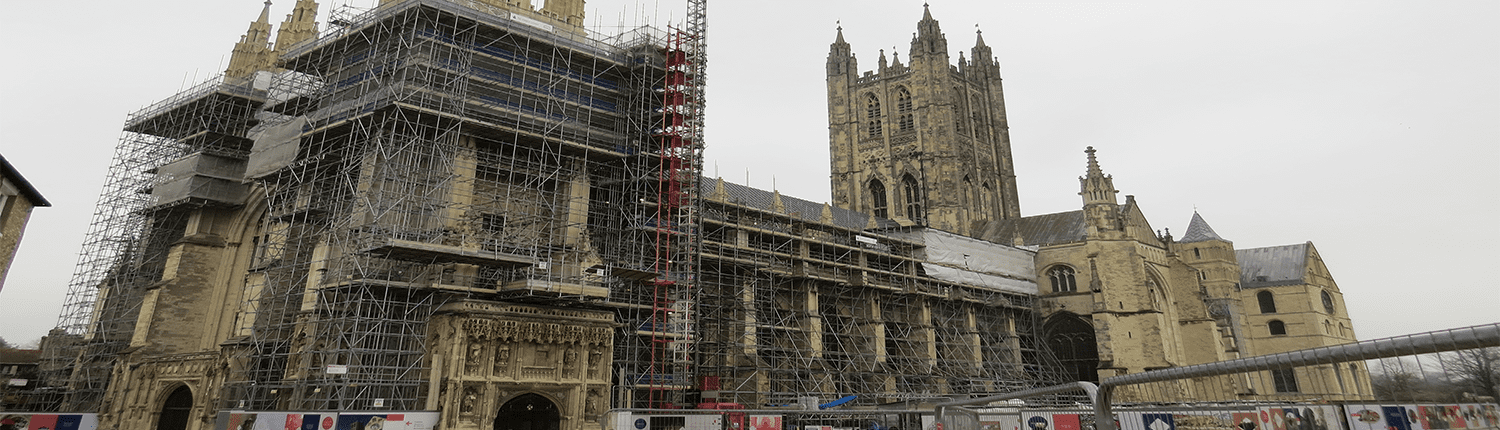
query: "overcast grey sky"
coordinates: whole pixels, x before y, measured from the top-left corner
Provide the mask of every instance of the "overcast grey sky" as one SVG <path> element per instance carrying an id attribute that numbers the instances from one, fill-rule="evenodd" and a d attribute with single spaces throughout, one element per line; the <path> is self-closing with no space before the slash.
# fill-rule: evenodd
<path id="1" fill-rule="evenodd" d="M 1500 1 L 1072 1 L 929 0 L 955 55 L 972 47 L 977 24 L 1002 65 L 1023 216 L 1080 209 L 1077 180 L 1085 166 L 1084 146 L 1097 147 L 1101 164 L 1123 194 L 1136 195 L 1154 228 L 1183 233 L 1195 207 L 1218 232 L 1241 248 L 1314 242 L 1338 282 L 1361 339 L 1500 321 L 1500 283 L 1487 275 L 1500 259 L 1500 172 Z M 38 339 L 54 324 L 125 116 L 130 112 L 222 71 L 232 46 L 263 7 L 259 0 L 169 0 L 12 3 L 0 17 L 0 59 L 0 150 L 55 206 L 36 210 L 0 298 L 0 338 L 23 343 Z M 749 184 L 816 201 L 829 200 L 824 62 L 840 20 L 864 70 L 874 68 L 879 50 L 906 52 L 923 0 L 711 2 L 707 173 Z M 588 3 L 588 24 L 608 27 L 653 20 L 659 26 L 682 19 L 685 1 L 596 0 Z M 372 6 L 376 0 L 323 0 L 324 11 L 338 5 Z M 293 0 L 276 0 L 273 24 L 290 12 Z"/>

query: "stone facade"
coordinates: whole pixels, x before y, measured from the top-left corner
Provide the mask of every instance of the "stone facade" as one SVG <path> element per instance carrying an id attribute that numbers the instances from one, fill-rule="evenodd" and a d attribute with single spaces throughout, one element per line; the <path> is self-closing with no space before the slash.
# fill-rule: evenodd
<path id="1" fill-rule="evenodd" d="M 617 325 L 611 312 L 548 308 L 478 301 L 449 303 L 441 308 L 429 326 L 430 362 L 442 381 L 437 395 L 429 396 L 429 409 L 443 411 L 442 420 L 454 429 L 489 429 L 505 413 L 507 404 L 526 395 L 541 395 L 559 408 L 560 428 L 569 429 L 596 427 L 610 405 L 613 334 Z"/>
<path id="2" fill-rule="evenodd" d="M 218 410 L 423 410 L 440 412 L 442 429 L 481 429 L 509 419 L 533 419 L 569 430 L 597 427 L 608 409 L 657 403 L 658 392 L 673 391 L 680 403 L 784 404 L 794 396 L 859 393 L 869 404 L 1017 390 L 1060 382 L 1042 357 L 1055 356 L 1067 379 L 1095 381 L 1117 375 L 1354 341 L 1339 289 L 1311 244 L 1238 251 L 1196 215 L 1181 241 L 1154 231 L 1133 195 L 1123 201 L 1090 147 L 1077 211 L 1021 217 L 998 66 L 981 35 L 968 58 L 950 64 L 946 39 L 929 11 L 922 17 L 905 66 L 899 57 L 861 75 L 841 30 L 828 58 L 832 206 L 703 179 L 694 280 L 670 278 L 647 257 L 672 230 L 646 207 L 662 203 L 626 193 L 622 180 L 597 173 L 628 154 L 582 141 L 567 143 L 604 160 L 565 158 L 544 139 L 504 142 L 457 125 L 441 133 L 443 158 L 381 147 L 340 154 L 347 163 L 275 184 L 240 163 L 235 198 L 153 206 L 150 232 L 141 234 L 141 285 L 110 277 L 102 282 L 91 331 L 66 340 L 101 349 L 80 355 L 110 363 L 74 363 L 79 371 L 109 369 L 99 408 L 103 427 L 125 429 L 156 428 L 169 404 L 187 396 L 186 430 L 204 430 Z M 1330 398 L 1368 399 L 1368 375 L 1347 366 L 1227 378 L 1211 393 L 1182 386 L 1183 400 L 1288 399 L 1302 395 L 1294 379 Z M 228 74 L 246 78 L 270 71 L 281 51 L 268 50 L 269 16 L 264 11 L 235 50 Z M 302 0 L 279 34 L 295 44 L 308 40 L 315 3 Z M 581 16 L 582 1 L 549 1 L 537 15 L 564 26 Z M 422 115 L 425 121 L 363 118 L 369 131 L 459 124 Z M 491 49 L 485 61 L 525 68 L 553 66 Z M 383 7 L 407 7 L 407 16 L 445 16 L 435 6 L 386 1 Z M 375 134 L 372 143 L 434 144 L 415 134 Z M 476 0 L 464 6 L 531 11 L 529 3 Z M 424 28 L 402 36 L 445 43 L 457 41 Z M 306 118 L 283 123 L 295 147 Z M 348 61 L 318 57 L 311 62 L 358 63 L 365 51 L 355 49 Z M 363 143 L 349 138 L 323 142 L 340 151 Z M 663 293 L 680 280 L 694 289 Z M 131 328 L 112 336 L 105 322 Z M 197 153 L 172 162 L 206 161 Z"/>
<path id="3" fill-rule="evenodd" d="M 11 164 L 0 156 L 0 290 L 3 290 L 6 275 L 20 245 L 23 233 L 33 208 L 51 206 Z"/>
<path id="4" fill-rule="evenodd" d="M 999 65 L 980 35 L 972 52 L 973 62 L 961 56 L 954 65 L 949 56 L 948 41 L 929 11 L 918 24 L 908 56 L 911 65 L 903 65 L 897 52 L 894 62 L 888 61 L 883 50 L 876 70 L 862 72 L 841 30 L 829 53 L 827 67 L 832 196 L 834 205 L 911 225 L 927 226 L 967 235 L 976 223 L 1020 216 Z"/>

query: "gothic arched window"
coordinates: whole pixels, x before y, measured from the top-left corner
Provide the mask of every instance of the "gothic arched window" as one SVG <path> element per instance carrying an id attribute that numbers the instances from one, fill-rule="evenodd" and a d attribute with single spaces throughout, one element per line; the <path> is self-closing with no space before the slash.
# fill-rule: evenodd
<path id="1" fill-rule="evenodd" d="M 1267 324 L 1267 326 L 1271 335 L 1287 335 L 1286 327 L 1284 322 L 1279 320 L 1270 320 Z"/>
<path id="2" fill-rule="evenodd" d="M 874 94 L 868 94 L 866 100 L 866 116 L 868 137 L 875 138 L 882 136 L 883 132 L 883 128 L 881 118 L 882 114 L 880 101 Z"/>
<path id="3" fill-rule="evenodd" d="M 994 211 L 993 202 L 993 192 L 990 184 L 987 182 L 982 185 L 981 190 L 980 203 L 985 211 Z"/>
<path id="4" fill-rule="evenodd" d="M 975 191 L 971 180 L 969 176 L 965 176 L 962 180 L 962 184 L 963 188 L 962 193 L 963 202 L 962 203 L 965 208 L 971 208 L 974 206 L 975 198 L 974 193 Z"/>
<path id="5" fill-rule="evenodd" d="M 906 217 L 914 222 L 921 224 L 925 214 L 922 209 L 921 200 L 921 191 L 917 181 L 909 174 L 906 174 L 902 179 L 905 202 Z"/>
<path id="6" fill-rule="evenodd" d="M 1098 370 L 1099 364 L 1096 335 L 1090 319 L 1085 316 L 1079 316 L 1066 313 L 1059 313 L 1050 318 L 1042 327 L 1046 344 L 1065 372 L 1063 376 L 1071 380 L 1094 382 L 1099 382 Z"/>
<path id="7" fill-rule="evenodd" d="M 1076 285 L 1075 272 L 1071 267 L 1059 265 L 1048 271 L 1048 275 L 1050 279 L 1052 287 L 1052 291 L 1058 293 L 1073 292 L 1077 291 Z"/>
<path id="8" fill-rule="evenodd" d="M 965 126 L 967 119 L 963 108 L 964 102 L 968 99 L 964 95 L 962 89 L 958 87 L 953 87 L 953 103 L 951 107 L 953 117 L 955 132 L 961 135 L 967 134 L 967 127 Z"/>
<path id="9" fill-rule="evenodd" d="M 898 87 L 897 96 L 898 130 L 903 132 L 914 130 L 913 107 L 912 94 L 904 87 Z"/>
<path id="10" fill-rule="evenodd" d="M 1262 291 L 1256 294 L 1261 314 L 1262 313 L 1276 313 L 1276 306 L 1273 294 L 1269 291 Z"/>
<path id="11" fill-rule="evenodd" d="M 873 210 L 873 214 L 878 217 L 884 218 L 888 218 L 887 192 L 882 182 L 877 179 L 872 179 L 869 184 L 869 188 Z"/>

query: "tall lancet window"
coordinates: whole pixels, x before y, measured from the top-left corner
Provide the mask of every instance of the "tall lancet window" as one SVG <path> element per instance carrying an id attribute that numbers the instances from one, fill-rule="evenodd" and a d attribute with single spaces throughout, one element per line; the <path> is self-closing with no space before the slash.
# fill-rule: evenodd
<path id="1" fill-rule="evenodd" d="M 866 97 L 866 105 L 867 135 L 871 138 L 877 138 L 883 135 L 883 128 L 881 118 L 882 114 L 880 101 L 875 95 L 871 94 Z"/>
<path id="2" fill-rule="evenodd" d="M 913 103 L 911 93 L 904 87 L 898 87 L 897 97 L 898 131 L 904 132 L 914 130 Z"/>
<path id="3" fill-rule="evenodd" d="M 953 87 L 953 103 L 951 107 L 953 117 L 955 133 L 962 135 L 967 134 L 967 127 L 965 126 L 967 119 L 965 116 L 963 106 L 967 98 L 960 87 Z"/>
<path id="4" fill-rule="evenodd" d="M 909 174 L 906 174 L 902 179 L 905 202 L 906 217 L 916 223 L 923 223 L 924 213 L 922 209 L 921 198 L 921 191 L 917 181 Z"/>
<path id="5" fill-rule="evenodd" d="M 877 179 L 872 179 L 869 184 L 869 188 L 874 215 L 881 218 L 889 218 L 888 212 L 887 195 L 887 191 L 882 182 Z"/>

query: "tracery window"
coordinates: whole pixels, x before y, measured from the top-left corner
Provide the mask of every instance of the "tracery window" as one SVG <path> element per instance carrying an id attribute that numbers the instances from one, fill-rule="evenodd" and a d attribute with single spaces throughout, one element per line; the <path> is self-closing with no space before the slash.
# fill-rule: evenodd
<path id="1" fill-rule="evenodd" d="M 869 187 L 873 209 L 873 214 L 878 217 L 884 218 L 888 218 L 887 192 L 882 182 L 877 179 L 871 179 Z"/>
<path id="2" fill-rule="evenodd" d="M 913 103 L 911 93 L 904 87 L 898 87 L 897 96 L 898 130 L 903 132 L 914 130 Z"/>
<path id="3" fill-rule="evenodd" d="M 1262 313 L 1276 313 L 1276 306 L 1273 294 L 1269 291 L 1262 291 L 1256 294 L 1261 314 Z"/>
<path id="4" fill-rule="evenodd" d="M 909 174 L 906 174 L 902 179 L 906 208 L 906 217 L 914 222 L 921 224 L 925 214 L 922 209 L 921 200 L 921 191 L 917 181 Z"/>
<path id="5" fill-rule="evenodd" d="M 883 135 L 883 128 L 881 118 L 882 114 L 880 101 L 874 94 L 868 94 L 866 100 L 866 116 L 868 137 L 877 138 Z"/>
<path id="6" fill-rule="evenodd" d="M 1058 293 L 1073 292 L 1077 291 L 1075 275 L 1075 271 L 1070 267 L 1061 265 L 1055 267 L 1047 272 L 1051 281 L 1052 291 Z"/>

